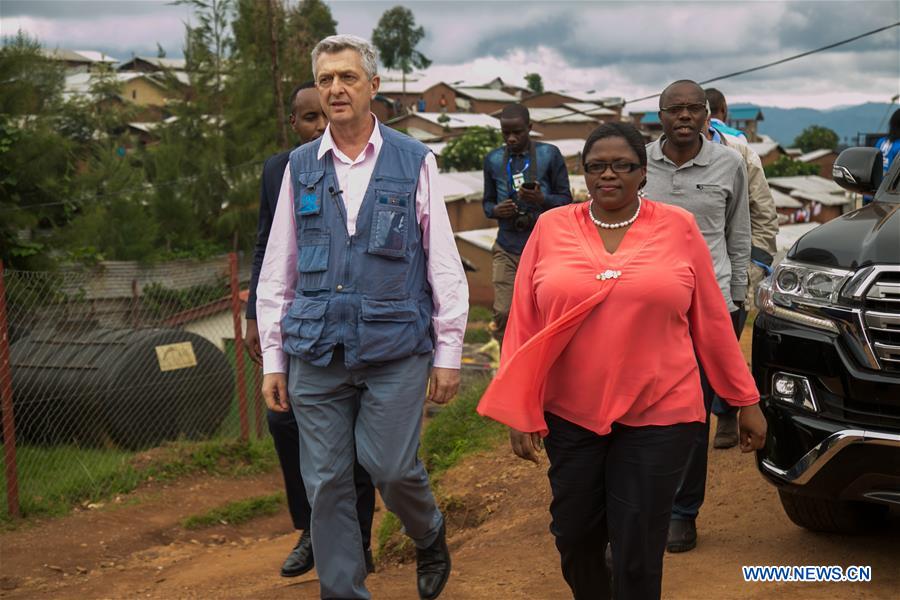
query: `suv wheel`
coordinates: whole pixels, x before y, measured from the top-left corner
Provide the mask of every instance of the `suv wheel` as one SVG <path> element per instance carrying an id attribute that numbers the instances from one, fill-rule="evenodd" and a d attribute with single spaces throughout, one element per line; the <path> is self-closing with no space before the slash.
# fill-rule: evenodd
<path id="1" fill-rule="evenodd" d="M 870 531 L 883 522 L 888 513 L 888 506 L 879 504 L 836 500 L 802 495 L 779 489 L 778 493 L 783 507 L 790 520 L 801 527 L 814 531 L 837 533 L 862 533 Z"/>

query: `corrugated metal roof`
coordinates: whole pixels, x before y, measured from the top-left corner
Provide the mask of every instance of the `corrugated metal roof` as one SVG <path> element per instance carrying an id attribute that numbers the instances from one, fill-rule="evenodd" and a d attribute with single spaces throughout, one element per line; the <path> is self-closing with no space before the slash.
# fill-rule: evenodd
<path id="1" fill-rule="evenodd" d="M 556 122 L 560 123 L 571 122 L 596 122 L 596 119 L 581 113 L 575 112 L 566 108 L 559 107 L 557 108 L 529 108 L 529 113 L 532 121 L 539 123 Z"/>
<path id="2" fill-rule="evenodd" d="M 505 102 L 518 102 L 518 98 L 501 90 L 490 88 L 464 87 L 453 87 L 456 94 L 475 100 Z"/>
<path id="3" fill-rule="evenodd" d="M 807 175 L 805 176 L 789 176 L 768 178 L 767 180 L 770 186 L 778 187 L 788 191 L 799 190 L 812 193 L 843 193 L 843 189 L 833 181 L 816 175 Z"/>
<path id="4" fill-rule="evenodd" d="M 463 199 L 481 199 L 483 195 L 484 176 L 482 171 L 465 171 L 463 172 L 455 172 L 439 173 L 438 178 L 439 183 L 438 188 L 443 190 L 445 203 Z"/>
<path id="5" fill-rule="evenodd" d="M 379 93 L 386 94 L 403 94 L 403 86 L 402 81 L 381 81 L 379 88 Z M 433 85 L 417 81 L 407 80 L 406 85 L 406 94 L 422 94 Z"/>
<path id="6" fill-rule="evenodd" d="M 809 162 L 828 155 L 836 153 L 830 149 L 819 149 L 808 153 L 803 154 L 795 159 L 801 162 Z"/>
<path id="7" fill-rule="evenodd" d="M 490 252 L 497 237 L 498 228 L 490 228 L 465 231 L 456 233 L 455 237 L 465 241 L 475 246 L 480 249 Z"/>
<path id="8" fill-rule="evenodd" d="M 776 189 L 772 188 L 770 192 L 774 201 L 776 208 L 787 208 L 791 209 L 800 208 L 803 206 L 802 202 L 791 196 Z"/>
<path id="9" fill-rule="evenodd" d="M 608 116 L 617 115 L 616 111 L 604 107 L 592 102 L 577 102 L 573 103 L 565 103 L 562 106 L 573 111 L 595 116 Z"/>
<path id="10" fill-rule="evenodd" d="M 831 193 L 811 191 L 796 189 L 790 192 L 790 196 L 792 197 L 811 202 L 817 202 L 826 206 L 842 206 L 849 203 L 850 199 L 843 193 Z"/>
<path id="11" fill-rule="evenodd" d="M 571 157 L 580 155 L 583 149 L 585 141 L 583 139 L 573 138 L 568 138 L 566 139 L 559 139 L 546 142 L 548 144 L 556 146 L 560 151 L 563 157 Z"/>
<path id="12" fill-rule="evenodd" d="M 492 116 L 479 113 L 452 113 L 424 112 L 422 113 L 411 113 L 400 118 L 413 118 L 417 117 L 429 122 L 443 127 L 445 124 L 439 121 L 440 117 L 445 114 L 450 120 L 445 125 L 452 129 L 457 129 L 478 126 L 485 127 L 489 127 L 500 130 L 500 120 Z M 392 123 L 400 119 L 390 121 Z"/>
<path id="13" fill-rule="evenodd" d="M 766 155 L 779 148 L 779 144 L 773 141 L 768 142 L 750 143 L 749 146 L 757 155 L 761 157 Z"/>
<path id="14" fill-rule="evenodd" d="M 764 120 L 763 114 L 760 108 L 756 106 L 744 106 L 742 107 L 729 107 L 728 116 L 728 121 L 730 122 L 734 121 L 759 120 Z"/>

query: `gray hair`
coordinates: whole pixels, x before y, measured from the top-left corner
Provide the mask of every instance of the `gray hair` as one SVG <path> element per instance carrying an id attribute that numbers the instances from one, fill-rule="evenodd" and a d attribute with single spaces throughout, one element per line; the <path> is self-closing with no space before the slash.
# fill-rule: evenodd
<path id="1" fill-rule="evenodd" d="M 366 40 L 357 36 L 346 34 L 340 34 L 327 37 L 318 42 L 311 52 L 313 76 L 317 78 L 316 66 L 318 57 L 324 53 L 336 53 L 347 49 L 354 50 L 360 55 L 364 71 L 370 80 L 377 75 L 377 55 L 374 46 Z"/>

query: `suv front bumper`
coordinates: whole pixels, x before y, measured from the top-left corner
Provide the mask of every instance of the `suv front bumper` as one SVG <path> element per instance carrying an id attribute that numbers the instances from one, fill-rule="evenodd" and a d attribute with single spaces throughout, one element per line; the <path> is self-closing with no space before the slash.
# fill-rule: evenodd
<path id="1" fill-rule="evenodd" d="M 900 504 L 900 377 L 865 369 L 855 364 L 852 353 L 845 345 L 840 335 L 807 327 L 760 312 L 754 324 L 753 341 L 753 373 L 761 395 L 761 407 L 769 423 L 766 447 L 757 454 L 759 470 L 774 485 L 797 493 L 835 499 L 875 501 Z M 773 389 L 773 377 L 781 372 L 803 379 L 814 399 L 812 407 L 777 399 Z"/>

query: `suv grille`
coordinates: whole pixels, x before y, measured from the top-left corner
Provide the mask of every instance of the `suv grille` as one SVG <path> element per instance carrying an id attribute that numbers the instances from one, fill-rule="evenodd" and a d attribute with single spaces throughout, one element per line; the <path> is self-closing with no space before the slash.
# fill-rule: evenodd
<path id="1" fill-rule="evenodd" d="M 896 270 L 881 272 L 866 292 L 864 301 L 865 309 L 863 314 L 867 333 L 872 349 L 882 369 L 887 372 L 900 373 L 900 267 Z"/>

